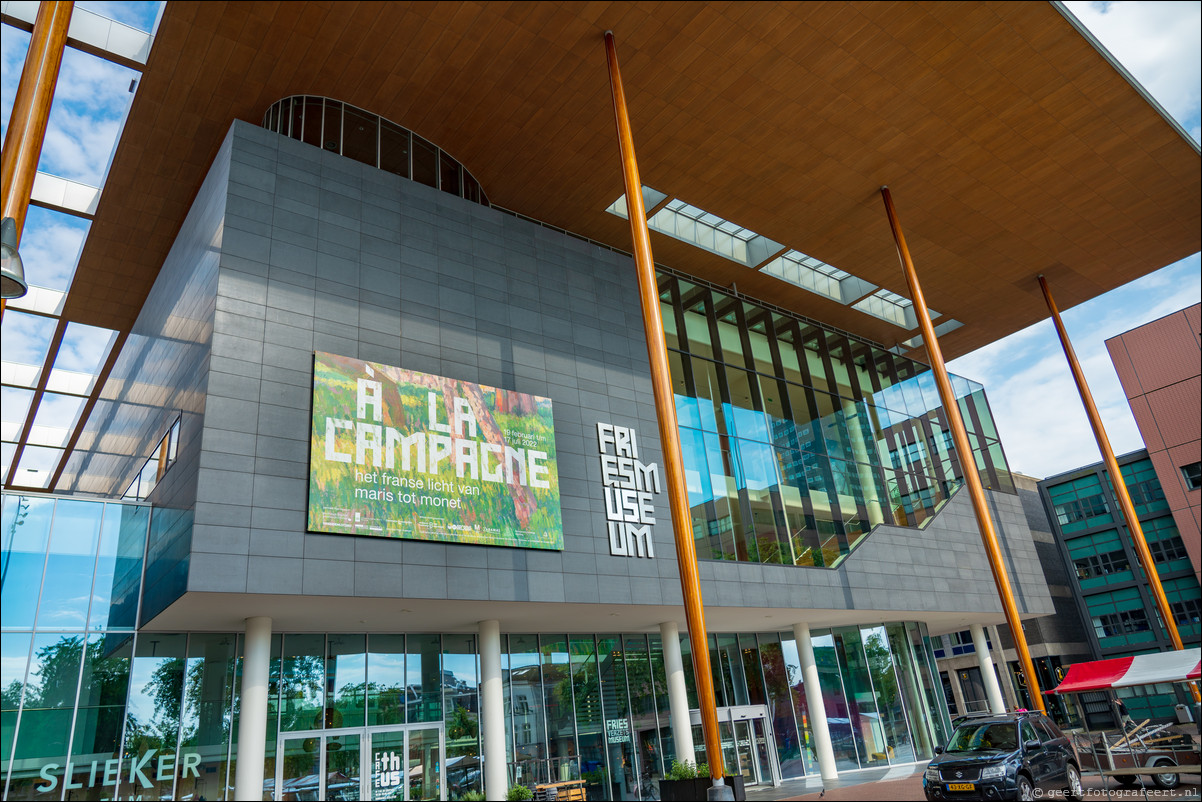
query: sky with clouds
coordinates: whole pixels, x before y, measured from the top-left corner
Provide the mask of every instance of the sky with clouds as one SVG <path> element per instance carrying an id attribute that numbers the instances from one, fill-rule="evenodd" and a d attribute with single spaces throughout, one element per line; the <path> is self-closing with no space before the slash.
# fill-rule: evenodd
<path id="1" fill-rule="evenodd" d="M 1050 321 L 1045 321 L 950 363 L 952 371 L 985 384 L 1011 468 L 1041 478 L 1094 462 L 1100 458 Z M 1197 142 L 1202 137 L 1200 113 L 1202 2 L 1082 2 L 1075 0 L 1065 4 Z M 1143 445 L 1103 343 L 1104 339 L 1197 302 L 1202 294 L 1198 254 L 1062 313 L 1117 453 L 1126 453 Z M 75 50 L 67 49 L 39 168 L 47 172 L 96 186 L 101 186 L 138 73 Z M 65 291 L 89 225 L 85 220 L 46 210 L 32 209 L 21 247 L 31 283 Z M 5 129 L 29 35 L 11 26 L 0 26 L 0 129 Z M 77 5 L 145 31 L 153 30 L 162 3 L 79 1 Z M 19 356 L 11 349 L 28 350 L 31 362 L 49 335 L 21 315 L 5 315 L 6 335 L 22 324 L 30 331 L 4 339 L 6 360 Z M 101 351 L 83 331 L 67 350 L 68 362 L 91 363 Z"/>
<path id="2" fill-rule="evenodd" d="M 950 370 L 984 384 L 1011 469 L 1040 479 L 1100 461 L 1101 457 L 1051 321 L 1046 320 L 949 363 Z M 1202 2 L 1066 2 L 1068 8 L 1193 138 L 1200 141 L 1202 94 Z M 1103 340 L 1198 302 L 1202 296 L 1202 265 L 1197 254 L 1071 309 L 1060 311 L 1117 455 L 1144 447 Z"/>

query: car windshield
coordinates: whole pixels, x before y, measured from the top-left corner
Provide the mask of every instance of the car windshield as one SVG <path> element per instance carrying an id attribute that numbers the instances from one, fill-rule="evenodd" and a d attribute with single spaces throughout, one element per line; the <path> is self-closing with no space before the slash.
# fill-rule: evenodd
<path id="1" fill-rule="evenodd" d="M 1012 751 L 1017 748 L 1017 736 L 1015 723 L 983 723 L 962 726 L 956 730 L 948 744 L 946 752 L 1002 751 Z"/>

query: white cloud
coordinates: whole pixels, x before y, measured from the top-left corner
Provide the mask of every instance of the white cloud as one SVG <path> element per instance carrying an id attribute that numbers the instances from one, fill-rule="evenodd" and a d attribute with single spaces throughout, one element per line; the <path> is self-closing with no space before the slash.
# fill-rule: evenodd
<path id="1" fill-rule="evenodd" d="M 49 349 L 49 345 L 57 323 L 57 319 L 30 314 L 9 309 L 4 312 L 1 328 L 3 344 L 3 361 L 17 364 L 41 366 Z"/>
<path id="2" fill-rule="evenodd" d="M 1070 10 L 1160 104 L 1191 133 L 1195 140 L 1199 141 L 1200 89 L 1202 82 L 1202 2 L 1086 2 L 1082 0 L 1071 0 L 1065 4 Z"/>
<path id="3" fill-rule="evenodd" d="M 32 285 L 63 291 L 69 287 L 81 248 L 89 228 L 87 221 L 60 213 L 31 206 L 21 240 L 20 248 L 27 281 Z"/>
<path id="4" fill-rule="evenodd" d="M 30 34 L 8 25 L 0 25 L 0 117 L 1 127 L 6 133 L 23 62 L 28 48 Z"/>
<path id="5" fill-rule="evenodd" d="M 132 0 L 125 2 L 121 2 L 114 0 L 77 0 L 76 7 L 85 8 L 93 12 L 147 32 L 151 31 L 158 14 L 159 7 L 163 4 L 157 0 Z"/>
<path id="6" fill-rule="evenodd" d="M 949 363 L 951 371 L 984 384 L 1011 469 L 1041 478 L 1100 461 L 1101 457 L 1052 323 L 1048 319 Z M 1196 255 L 1062 313 L 1067 331 L 1116 454 L 1144 447 L 1104 342 L 1109 338 L 1198 302 L 1202 295 L 1202 271 Z"/>
<path id="7" fill-rule="evenodd" d="M 59 349 L 54 368 L 93 374 L 97 373 L 109 350 L 109 346 L 115 334 L 112 330 L 72 322 L 68 326 Z"/>
<path id="8" fill-rule="evenodd" d="M 137 76 L 136 72 L 88 54 L 69 49 L 65 52 L 38 168 L 49 173 L 95 186 L 101 186 L 119 133 L 124 114 L 133 96 L 129 91 L 130 82 Z"/>

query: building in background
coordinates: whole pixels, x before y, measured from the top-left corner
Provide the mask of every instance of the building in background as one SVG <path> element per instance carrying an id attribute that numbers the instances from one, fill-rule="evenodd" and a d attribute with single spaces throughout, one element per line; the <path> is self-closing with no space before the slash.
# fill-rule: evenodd
<path id="1" fill-rule="evenodd" d="M 931 639 L 1004 620 L 963 478 L 976 471 L 986 488 L 1022 617 L 1055 611 L 1024 498 L 1013 482 L 982 386 L 953 377 L 972 453 L 953 448 L 879 196 L 892 184 L 945 354 L 958 356 L 1044 318 L 1034 275 L 1045 272 L 1070 306 L 1199 250 L 1198 151 L 1054 4 L 315 4 L 170 2 L 152 32 L 130 32 L 81 8 L 69 44 L 141 72 L 104 187 L 35 182 L 37 207 L 90 221 L 68 285 L 35 288 L 4 312 L 3 768 L 6 800 L 95 796 L 455 799 L 483 787 L 498 799 L 506 784 L 581 779 L 592 799 L 650 799 L 672 758 L 701 758 L 691 656 L 709 650 L 727 768 L 751 783 L 924 761 L 947 736 L 949 722 Z M 602 41 L 615 30 L 636 128 L 687 487 L 709 636 L 705 645 L 677 636 L 684 616 L 642 314 L 636 285 Z M 4 23 L 30 28 L 34 3 L 7 3 Z M 105 343 L 84 371 L 71 359 L 89 337 Z"/>
<path id="2" fill-rule="evenodd" d="M 1202 307 L 1196 304 L 1107 340 L 1106 344 L 1158 479 L 1195 572 L 1202 571 L 1202 439 Z"/>
<path id="3" fill-rule="evenodd" d="M 1089 638 L 1094 660 L 1173 649 L 1150 591 L 1102 462 L 1040 481 L 1039 490 L 1063 555 L 1072 573 L 1072 587 L 1083 616 L 1090 624 Z M 1202 589 L 1174 515 L 1147 451 L 1141 450 L 1117 458 L 1184 645 L 1197 646 L 1202 636 Z M 1169 685 L 1147 687 L 1138 686 L 1117 691 L 1135 718 L 1169 718 L 1175 704 L 1186 701 L 1182 690 Z"/>
<path id="4" fill-rule="evenodd" d="M 1013 478 L 1054 608 L 1053 614 L 1024 620 L 1024 631 L 1042 689 L 1054 688 L 1072 663 L 1094 659 L 1094 651 L 1077 597 L 1075 575 L 1066 568 L 1065 559 L 1039 495 L 1037 479 L 1014 472 Z M 988 710 L 988 703 L 970 630 L 932 637 L 932 644 L 952 716 Z M 1017 653 L 1007 624 L 987 628 L 988 644 L 1008 707 L 1033 709 L 1033 703 L 1018 665 Z M 1064 726 L 1078 726 L 1077 713 L 1058 696 L 1046 696 L 1050 714 Z M 1110 723 L 1106 721 L 1091 719 L 1091 724 Z"/>

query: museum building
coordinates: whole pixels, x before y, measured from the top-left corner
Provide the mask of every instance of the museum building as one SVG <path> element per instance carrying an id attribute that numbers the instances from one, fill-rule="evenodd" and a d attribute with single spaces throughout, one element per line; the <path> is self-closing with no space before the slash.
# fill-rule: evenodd
<path id="1" fill-rule="evenodd" d="M 962 478 L 975 471 L 986 492 L 1021 615 L 1048 615 L 1054 608 L 982 386 L 953 377 L 973 454 L 958 454 L 905 297 L 705 210 L 667 184 L 642 189 L 660 258 L 657 279 L 708 632 L 704 648 L 687 637 L 638 288 L 630 254 L 602 232 L 628 225 L 620 187 L 580 230 L 541 204 L 500 203 L 488 175 L 511 176 L 497 161 L 478 169 L 436 130 L 338 94 L 276 94 L 254 113 L 228 114 L 203 162 L 179 156 L 179 191 L 152 201 L 181 143 L 148 154 L 156 109 L 182 80 L 194 92 L 204 76 L 157 71 L 153 50 L 110 174 L 147 182 L 143 199 L 129 186 L 110 202 L 144 209 L 155 228 L 185 201 L 124 338 L 48 494 L 14 487 L 3 494 L 3 778 L 5 799 L 459 799 L 469 792 L 504 793 L 484 775 L 502 761 L 509 785 L 582 779 L 590 799 L 652 799 L 673 759 L 705 759 L 691 655 L 709 651 L 726 769 L 751 784 L 883 766 L 928 760 L 950 727 L 931 637 L 1001 622 L 1002 608 Z M 259 3 L 231 12 L 246 28 L 232 33 L 206 4 L 169 3 L 156 36 L 180 49 L 175 61 L 208 70 L 197 43 L 253 40 Z M 125 221 L 101 206 L 80 262 L 110 267 Z M 930 312 L 963 347 L 998 334 Z M 461 35 L 460 22 L 429 6 L 410 11 Z M 158 247 L 152 233 L 126 241 L 135 264 Z M 266 690 L 243 683 L 250 663 L 268 665 Z M 481 110 L 464 105 L 462 126 L 488 127 Z M 573 9 L 546 12 L 591 29 Z M 1079 35 L 1052 10 L 1059 34 Z"/>

